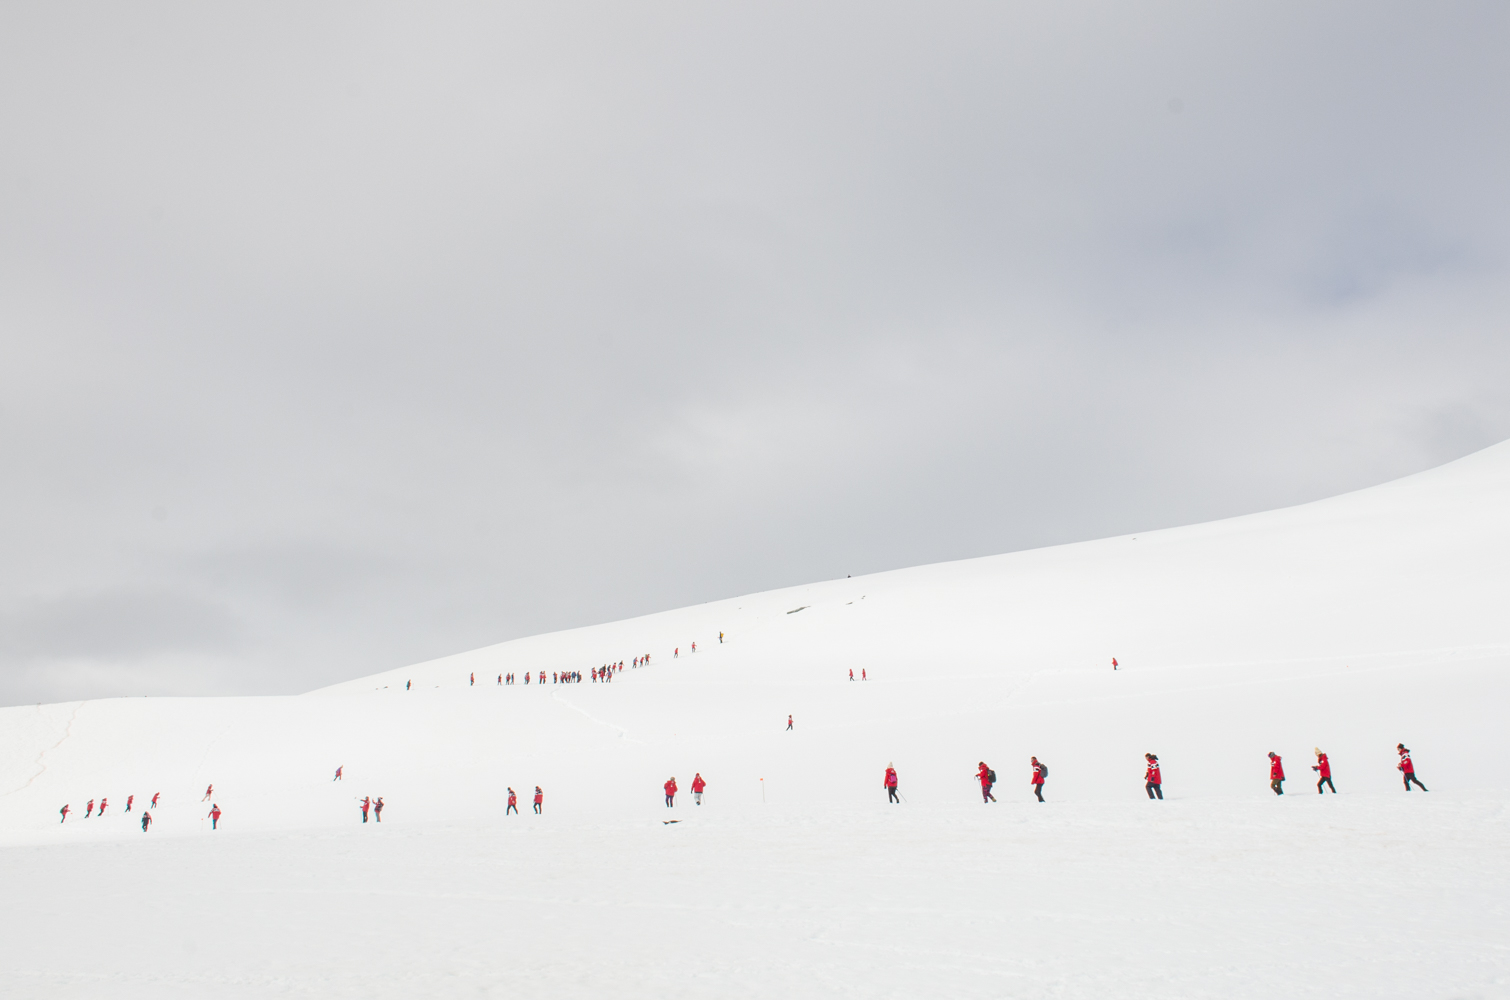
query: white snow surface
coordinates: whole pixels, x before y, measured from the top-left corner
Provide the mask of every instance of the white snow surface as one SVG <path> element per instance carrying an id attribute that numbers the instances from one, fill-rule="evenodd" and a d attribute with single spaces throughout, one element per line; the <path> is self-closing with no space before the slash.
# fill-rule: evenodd
<path id="1" fill-rule="evenodd" d="M 1510 997 L 1510 738 L 1510 442 L 1427 473 L 1327 501 L 1208 524 L 796 587 L 507 643 L 291 697 L 109 700 L 0 709 L 0 996 L 1008 997 Z M 647 653 L 653 661 L 606 684 L 497 686 L 497 674 L 592 668 Z M 1166 800 L 1150 803 L 1143 789 L 1143 752 L 1160 755 Z M 1314 793 L 1312 747 L 1329 752 L 1339 795 Z M 1404 792 L 1395 764 L 1403 740 L 1430 792 Z M 981 759 L 998 771 L 997 804 L 982 804 L 973 771 Z M 1268 750 L 1282 754 L 1290 780 L 1282 799 L 1268 790 Z M 1029 755 L 1050 764 L 1045 805 L 1030 797 Z M 383 824 L 361 823 L 356 798 L 383 795 Z M 886 804 L 881 773 L 896 765 L 905 803 Z M 224 818 L 212 833 L 201 797 L 210 782 Z M 145 835 L 135 820 L 155 791 L 164 796 Z M 709 781 L 704 806 L 689 798 L 694 771 Z M 660 784 L 674 774 L 683 792 L 665 808 Z M 504 815 L 508 785 L 520 794 L 521 816 Z M 85 800 L 104 797 L 106 816 L 84 818 Z M 546 790 L 543 816 L 528 807 L 535 784 Z"/>

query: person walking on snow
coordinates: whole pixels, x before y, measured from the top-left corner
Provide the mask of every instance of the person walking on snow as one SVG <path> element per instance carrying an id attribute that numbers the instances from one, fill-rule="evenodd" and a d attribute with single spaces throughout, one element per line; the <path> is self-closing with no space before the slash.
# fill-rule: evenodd
<path id="1" fill-rule="evenodd" d="M 1402 743 L 1397 745 L 1400 761 L 1396 768 L 1403 773 L 1405 791 L 1410 792 L 1412 781 L 1424 791 L 1430 791 L 1419 780 L 1415 774 L 1410 752 Z"/>
<path id="2" fill-rule="evenodd" d="M 695 805 L 700 806 L 703 791 L 706 787 L 706 783 L 699 773 L 695 773 L 695 776 L 691 786 L 694 797 Z"/>
<path id="3" fill-rule="evenodd" d="M 1112 664 L 1114 671 L 1118 671 L 1118 661 L 1114 656 L 1112 659 Z"/>
<path id="4" fill-rule="evenodd" d="M 380 795 L 375 801 L 373 806 L 375 819 L 379 824 L 381 821 L 381 814 L 384 804 L 383 799 Z"/>
<path id="5" fill-rule="evenodd" d="M 981 760 L 978 764 L 977 778 L 981 785 L 983 804 L 996 801 L 992 792 L 996 777 L 994 771 L 987 766 L 985 762 Z"/>
<path id="6" fill-rule="evenodd" d="M 719 641 L 721 645 L 724 640 L 724 633 L 720 631 L 719 634 Z"/>
<path id="7" fill-rule="evenodd" d="M 475 685 L 475 672 L 471 672 L 473 673 L 469 673 L 469 686 Z"/>
<path id="8" fill-rule="evenodd" d="M 359 806 L 361 812 L 362 820 L 364 824 L 368 822 L 368 814 L 370 806 L 370 799 L 364 796 L 364 798 L 360 801 Z"/>
<path id="9" fill-rule="evenodd" d="M 147 832 L 149 827 L 153 820 L 150 812 L 144 810 L 141 816 L 141 824 L 142 832 Z"/>
<path id="10" fill-rule="evenodd" d="M 862 682 L 867 680 L 867 674 L 866 669 L 862 667 Z"/>
<path id="11" fill-rule="evenodd" d="M 515 792 L 510 786 L 507 790 L 508 794 L 507 801 L 506 816 L 511 812 L 518 815 L 517 804 L 517 797 Z"/>
<path id="12" fill-rule="evenodd" d="M 853 671 L 851 667 L 848 672 L 848 678 L 850 682 L 854 681 Z"/>
<path id="13" fill-rule="evenodd" d="M 793 717 L 790 713 L 789 715 L 786 728 L 789 731 L 793 730 L 794 725 L 793 722 Z"/>
<path id="14" fill-rule="evenodd" d="M 1145 788 L 1150 799 L 1157 798 L 1162 801 L 1161 770 L 1157 756 L 1151 753 L 1145 753 L 1146 764 L 1145 781 Z"/>
<path id="15" fill-rule="evenodd" d="M 207 787 L 206 792 L 201 802 L 211 800 L 213 791 L 213 783 Z"/>
<path id="16" fill-rule="evenodd" d="M 1268 755 L 1271 764 L 1270 773 L 1270 788 L 1277 795 L 1283 795 L 1282 783 L 1285 779 L 1281 757 L 1272 751 Z"/>
<path id="17" fill-rule="evenodd" d="M 90 818 L 92 814 L 94 806 L 94 799 L 89 799 L 86 805 L 86 818 Z"/>
<path id="18" fill-rule="evenodd" d="M 888 801 L 891 803 L 899 803 L 898 794 L 898 780 L 897 773 L 893 764 L 889 763 L 885 772 L 884 785 L 888 794 Z"/>
<path id="19" fill-rule="evenodd" d="M 1318 794 L 1324 794 L 1323 785 L 1329 786 L 1335 795 L 1336 789 L 1332 782 L 1330 766 L 1328 756 L 1318 748 L 1314 748 L 1318 764 L 1313 766 L 1313 770 L 1318 772 L 1319 778 L 1317 785 Z"/>
<path id="20" fill-rule="evenodd" d="M 677 785 L 676 780 L 673 775 L 663 786 L 665 794 L 665 803 L 666 807 L 670 808 L 674 806 L 674 798 L 677 792 Z"/>
<path id="21" fill-rule="evenodd" d="M 221 816 L 222 812 L 218 807 L 218 805 L 212 802 L 212 809 L 208 815 L 212 822 L 212 831 L 216 830 L 218 825 L 218 820 Z"/>
<path id="22" fill-rule="evenodd" d="M 333 781 L 338 781 L 342 780 L 343 774 L 343 766 L 338 766 L 335 772 L 334 776 Z"/>
<path id="23" fill-rule="evenodd" d="M 1032 772 L 1031 783 L 1038 801 L 1043 802 L 1042 788 L 1047 776 L 1047 767 L 1040 763 L 1035 755 L 1031 759 Z"/>
<path id="24" fill-rule="evenodd" d="M 125 812 L 127 813 L 131 812 L 134 799 L 134 794 L 128 795 L 128 799 L 125 808 Z"/>
<path id="25" fill-rule="evenodd" d="M 103 797 L 101 798 L 99 806 L 98 813 L 102 818 L 108 804 L 108 799 Z"/>
<path id="26" fill-rule="evenodd" d="M 543 792 L 540 785 L 535 786 L 533 801 L 533 810 L 537 815 L 542 813 L 543 797 Z"/>
<path id="27" fill-rule="evenodd" d="M 157 809 L 160 793 L 154 793 L 150 805 L 151 809 Z"/>
<path id="28" fill-rule="evenodd" d="M 69 805 L 65 804 L 60 811 L 61 818 L 60 823 L 66 822 L 66 818 L 70 810 Z"/>

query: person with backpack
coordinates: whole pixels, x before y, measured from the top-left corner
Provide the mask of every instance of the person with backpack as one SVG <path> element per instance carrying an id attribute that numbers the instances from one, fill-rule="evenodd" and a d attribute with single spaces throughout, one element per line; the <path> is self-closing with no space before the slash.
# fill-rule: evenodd
<path id="1" fill-rule="evenodd" d="M 1163 800 L 1162 792 L 1161 769 L 1157 756 L 1151 753 L 1145 753 L 1146 764 L 1145 781 L 1145 788 L 1150 799 L 1156 798 Z"/>
<path id="2" fill-rule="evenodd" d="M 884 775 L 884 785 L 888 794 L 888 801 L 891 803 L 899 803 L 898 794 L 898 780 L 897 773 L 893 764 L 889 763 Z"/>
<path id="3" fill-rule="evenodd" d="M 1403 773 L 1405 791 L 1410 792 L 1412 782 L 1419 786 L 1423 792 L 1428 790 L 1415 775 L 1413 764 L 1409 750 L 1402 743 L 1397 745 L 1397 749 L 1400 759 L 1397 769 Z"/>
<path id="4" fill-rule="evenodd" d="M 1318 794 L 1324 794 L 1323 785 L 1329 786 L 1335 795 L 1336 789 L 1332 782 L 1330 766 L 1328 756 L 1318 748 L 1314 748 L 1318 764 L 1313 766 L 1313 770 L 1317 771 L 1319 775 L 1317 786 Z"/>
<path id="5" fill-rule="evenodd" d="M 1282 758 L 1274 752 L 1269 752 L 1268 756 L 1271 762 L 1270 779 L 1271 790 L 1277 795 L 1284 795 L 1282 785 L 1285 778 L 1282 766 Z"/>
<path id="6" fill-rule="evenodd" d="M 992 793 L 992 789 L 996 780 L 995 772 L 987 766 L 982 760 L 978 765 L 977 778 L 981 785 L 983 804 L 996 801 Z"/>
<path id="7" fill-rule="evenodd" d="M 1044 801 L 1042 793 L 1043 785 L 1047 777 L 1048 769 L 1034 755 L 1031 759 L 1032 771 L 1031 783 L 1039 803 Z"/>

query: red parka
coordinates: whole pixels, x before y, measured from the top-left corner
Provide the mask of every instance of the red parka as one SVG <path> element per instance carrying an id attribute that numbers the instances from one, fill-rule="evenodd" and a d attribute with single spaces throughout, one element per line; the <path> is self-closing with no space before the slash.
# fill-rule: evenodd
<path id="1" fill-rule="evenodd" d="M 1413 765 L 1409 750 L 1400 750 L 1400 761 L 1398 769 L 1407 774 L 1413 774 Z"/>
<path id="2" fill-rule="evenodd" d="M 699 793 L 703 791 L 706 786 L 706 782 L 701 777 L 699 773 L 694 779 L 691 787 L 694 793 Z"/>
<path id="3" fill-rule="evenodd" d="M 1033 763 L 1033 772 L 1031 780 L 1031 784 L 1040 785 L 1044 783 L 1043 768 L 1042 763 Z"/>
<path id="4" fill-rule="evenodd" d="M 663 785 L 665 793 L 668 797 L 672 797 L 677 793 L 678 787 L 674 778 L 671 778 Z"/>
<path id="5" fill-rule="evenodd" d="M 884 782 L 886 788 L 893 788 L 897 787 L 898 781 L 897 774 L 894 768 L 890 767 L 886 769 Z"/>
<path id="6" fill-rule="evenodd" d="M 1282 766 L 1282 758 L 1278 755 L 1271 755 L 1271 780 L 1284 780 L 1285 776 Z"/>
<path id="7" fill-rule="evenodd" d="M 1320 777 L 1325 778 L 1330 777 L 1330 764 L 1327 756 L 1325 753 L 1318 755 L 1318 764 L 1313 768 L 1319 772 Z"/>
<path id="8" fill-rule="evenodd" d="M 1145 776 L 1146 782 L 1157 785 L 1161 785 L 1161 772 L 1159 764 L 1155 761 L 1148 764 Z"/>

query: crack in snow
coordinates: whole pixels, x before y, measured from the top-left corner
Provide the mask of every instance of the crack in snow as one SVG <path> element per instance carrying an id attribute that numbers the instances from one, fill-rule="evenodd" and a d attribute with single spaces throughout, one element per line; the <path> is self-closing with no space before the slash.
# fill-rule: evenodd
<path id="1" fill-rule="evenodd" d="M 36 772 L 21 785 L 4 793 L 6 796 L 25 790 L 48 769 L 44 759 L 47 755 L 62 745 L 71 735 L 73 725 L 85 702 L 78 702 L 70 716 L 64 732 L 57 742 L 39 752 L 35 761 L 37 768 Z M 41 706 L 37 706 L 38 714 L 41 715 Z"/>

